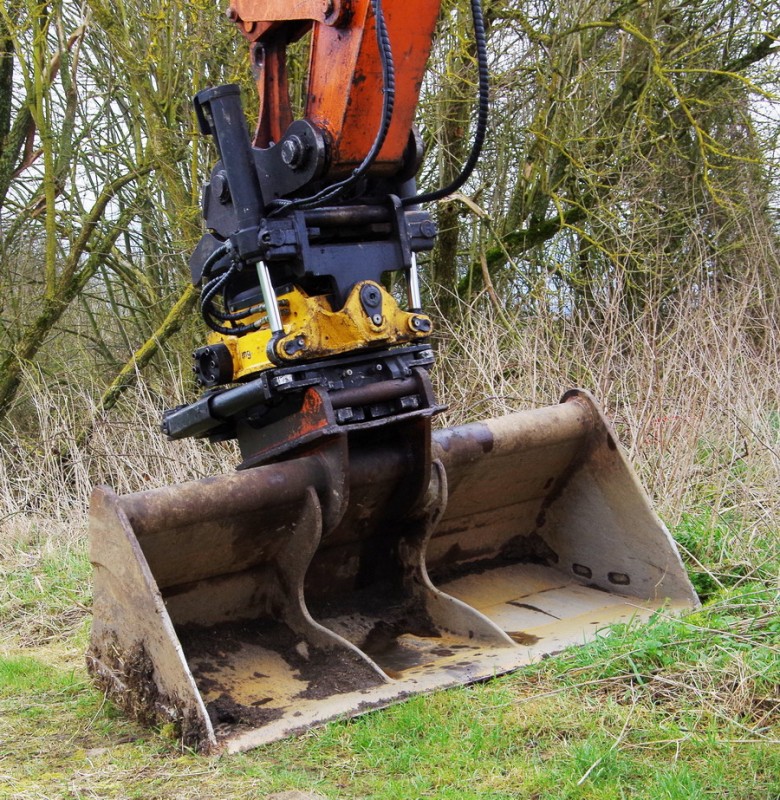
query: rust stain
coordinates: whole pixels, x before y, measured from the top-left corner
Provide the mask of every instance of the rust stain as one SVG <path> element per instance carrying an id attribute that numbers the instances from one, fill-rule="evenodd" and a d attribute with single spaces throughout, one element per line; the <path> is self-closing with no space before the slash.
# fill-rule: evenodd
<path id="1" fill-rule="evenodd" d="M 535 644 L 540 641 L 540 637 L 521 631 L 508 631 L 507 633 L 511 639 L 519 644 L 529 646 Z"/>

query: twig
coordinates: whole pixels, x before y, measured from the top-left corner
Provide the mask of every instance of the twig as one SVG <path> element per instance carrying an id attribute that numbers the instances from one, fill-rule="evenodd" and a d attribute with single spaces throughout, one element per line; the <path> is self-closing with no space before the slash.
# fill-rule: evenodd
<path id="1" fill-rule="evenodd" d="M 586 771 L 577 782 L 578 787 L 583 784 L 591 773 L 603 760 L 603 759 L 617 748 L 623 739 L 628 729 L 628 726 L 632 717 L 637 704 L 635 702 L 630 709 L 620 734 L 606 753 L 598 758 Z"/>

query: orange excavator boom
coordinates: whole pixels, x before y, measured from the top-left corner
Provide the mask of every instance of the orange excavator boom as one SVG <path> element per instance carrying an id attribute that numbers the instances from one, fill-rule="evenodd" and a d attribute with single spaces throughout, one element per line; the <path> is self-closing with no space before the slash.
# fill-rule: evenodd
<path id="1" fill-rule="evenodd" d="M 383 92 L 383 70 L 376 43 L 376 20 L 370 0 L 335 0 L 331 2 L 316 0 L 292 4 L 283 0 L 235 0 L 228 13 L 251 44 L 251 61 L 257 80 L 260 110 L 254 145 L 267 147 L 280 141 L 293 121 L 288 89 L 285 52 L 288 45 L 311 30 L 311 43 L 304 117 L 327 133 L 330 143 L 330 174 L 343 174 L 358 165 L 370 149 L 381 119 Z M 389 2 L 383 10 L 388 37 L 393 47 L 395 98 L 393 117 L 385 142 L 374 165 L 374 170 L 391 174 L 398 171 L 407 148 L 440 7 L 440 0 L 420 0 L 413 5 Z"/>

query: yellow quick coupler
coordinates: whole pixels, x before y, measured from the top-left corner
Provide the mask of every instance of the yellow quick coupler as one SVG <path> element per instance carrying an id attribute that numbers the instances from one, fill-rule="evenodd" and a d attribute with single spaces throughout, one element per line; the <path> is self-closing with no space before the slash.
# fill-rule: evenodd
<path id="1" fill-rule="evenodd" d="M 363 281 L 354 286 L 342 308 L 335 312 L 325 296 L 310 296 L 297 287 L 278 297 L 284 332 L 273 344 L 273 361 L 268 351 L 272 336 L 267 322 L 257 330 L 240 336 L 230 336 L 214 333 L 208 337 L 208 346 L 224 345 L 230 353 L 233 382 L 284 363 L 299 363 L 373 347 L 401 345 L 423 339 L 430 335 L 432 322 L 425 313 L 403 311 L 389 292 L 375 282 Z M 261 311 L 255 319 L 264 317 Z"/>

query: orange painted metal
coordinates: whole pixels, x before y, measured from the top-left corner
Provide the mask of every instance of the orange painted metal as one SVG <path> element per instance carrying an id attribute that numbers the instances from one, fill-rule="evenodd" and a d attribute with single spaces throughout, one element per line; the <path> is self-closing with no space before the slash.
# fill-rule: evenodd
<path id="1" fill-rule="evenodd" d="M 334 3 L 330 8 L 320 0 L 292 3 L 279 0 L 235 0 L 229 14 L 253 45 L 253 58 L 256 71 L 261 110 L 255 145 L 263 148 L 280 140 L 291 117 L 289 106 L 284 48 L 311 28 L 312 36 L 305 117 L 328 134 L 331 145 L 330 176 L 337 176 L 347 172 L 362 162 L 372 145 L 380 124 L 383 94 L 382 67 L 376 40 L 375 21 L 369 0 L 352 0 L 346 13 L 346 3 Z M 396 92 L 393 117 L 387 139 L 372 170 L 377 173 L 392 174 L 399 169 L 408 142 L 440 6 L 440 0 L 385 0 L 383 8 L 394 59 Z"/>
<path id="2" fill-rule="evenodd" d="M 344 35 L 343 29 L 319 26 L 315 33 L 312 49 L 311 70 L 310 86 L 307 113 L 311 120 L 329 131 L 333 139 L 333 167 L 352 167 L 361 162 L 373 143 L 380 121 L 382 102 L 382 70 L 375 38 L 375 24 L 368 0 L 357 0 L 353 5 L 354 13 L 350 34 Z M 377 168 L 389 165 L 391 171 L 399 163 L 408 142 L 427 60 L 429 55 L 440 4 L 439 0 L 385 3 L 383 7 L 395 64 L 396 92 L 393 120 L 387 139 L 378 159 Z"/>
<path id="3" fill-rule="evenodd" d="M 264 32 L 262 23 L 281 22 L 296 20 L 307 20 L 333 25 L 340 23 L 348 11 L 350 3 L 344 0 L 272 0 L 233 0 L 228 11 L 228 18 L 242 25 L 246 37 L 254 40 L 258 34 Z"/>
<path id="4" fill-rule="evenodd" d="M 290 101 L 286 63 L 286 49 L 289 41 L 294 41 L 290 37 L 290 26 L 281 26 L 269 29 L 262 44 L 253 48 L 254 67 L 259 103 L 258 123 L 255 138 L 255 145 L 265 147 L 280 141 L 293 119 Z M 309 26 L 304 22 L 301 35 Z"/>

